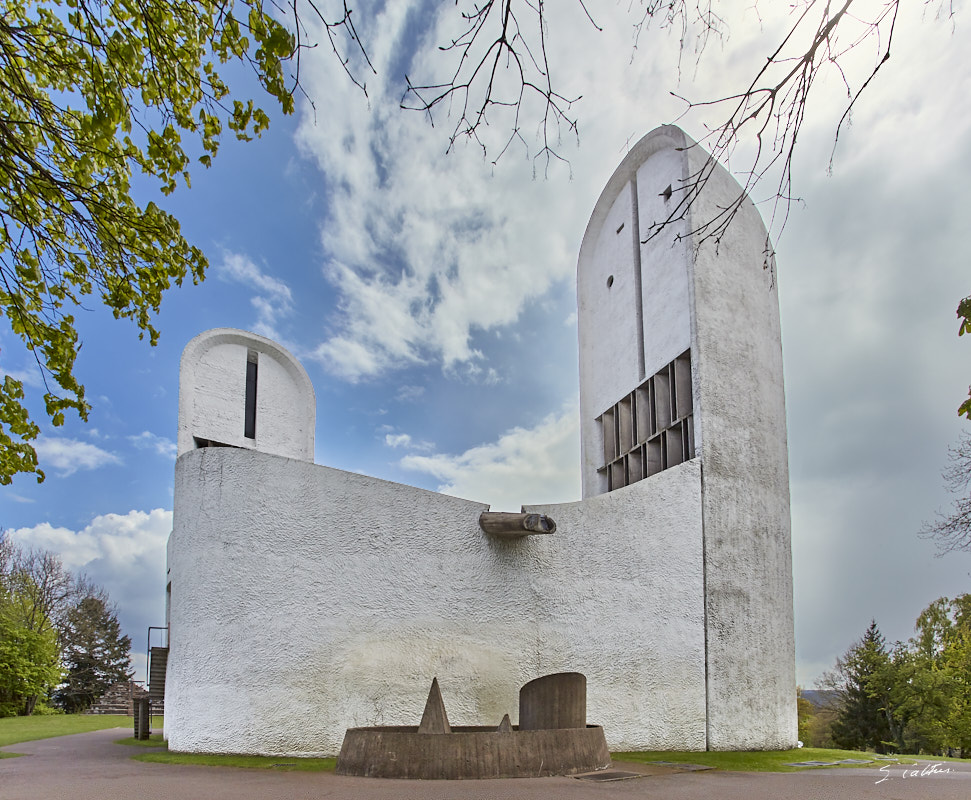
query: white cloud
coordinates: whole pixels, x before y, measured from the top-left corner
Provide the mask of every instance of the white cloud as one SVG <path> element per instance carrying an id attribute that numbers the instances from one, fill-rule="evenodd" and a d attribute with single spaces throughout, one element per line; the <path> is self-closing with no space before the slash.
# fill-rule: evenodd
<path id="1" fill-rule="evenodd" d="M 367 343 L 356 341 L 348 336 L 335 336 L 320 344 L 310 353 L 310 357 L 326 365 L 331 372 L 353 381 L 365 376 L 377 374 L 384 368 L 386 361 L 377 353 L 371 350 Z"/>
<path id="2" fill-rule="evenodd" d="M 67 438 L 45 437 L 38 438 L 34 445 L 41 468 L 52 467 L 57 470 L 60 477 L 67 477 L 82 469 L 96 469 L 109 464 L 118 464 L 122 463 L 118 456 L 89 443 Z"/>
<path id="3" fill-rule="evenodd" d="M 131 568 L 147 556 L 157 559 L 160 555 L 164 558 L 164 546 L 172 524 L 172 512 L 159 509 L 149 512 L 131 511 L 124 515 L 114 514 L 99 515 L 80 531 L 73 531 L 64 527 L 55 527 L 45 522 L 29 528 L 21 528 L 10 531 L 11 538 L 24 545 L 44 548 L 60 555 L 66 567 L 72 570 L 86 571 L 102 560 L 112 570 L 123 570 Z"/>
<path id="4" fill-rule="evenodd" d="M 426 441 L 416 441 L 407 433 L 396 434 L 388 432 L 385 436 L 385 444 L 390 447 L 395 448 L 401 447 L 407 449 L 415 451 L 430 451 L 434 449 L 434 444 Z"/>
<path id="5" fill-rule="evenodd" d="M 368 105 L 344 82 L 333 77 L 329 57 L 310 70 L 310 95 L 329 96 L 341 115 L 304 114 L 297 141 L 328 178 L 332 191 L 321 235 L 328 260 L 323 275 L 340 292 L 340 305 L 328 335 L 315 351 L 315 357 L 331 372 L 353 381 L 412 364 L 432 362 L 456 369 L 484 358 L 472 342 L 475 334 L 517 321 L 525 303 L 542 295 L 554 282 L 571 278 L 575 261 L 573 240 L 582 228 L 587 203 L 573 203 L 574 186 L 550 203 L 550 185 L 530 179 L 530 166 L 495 170 L 474 147 L 459 147 L 446 157 L 440 128 L 431 128 L 420 114 L 402 113 L 398 108 L 401 86 L 389 80 L 370 79 Z M 394 76 L 396 68 L 411 57 L 408 37 L 415 28 L 404 4 L 389 4 L 385 11 L 364 21 L 378 76 Z M 432 23 L 429 41 L 432 45 L 446 35 Z M 483 368 L 480 378 L 495 381 L 496 375 Z M 558 176 L 566 187 L 567 169 Z"/>
<path id="6" fill-rule="evenodd" d="M 129 436 L 128 439 L 137 449 L 149 449 L 154 450 L 157 454 L 167 458 L 175 458 L 177 454 L 177 444 L 171 440 L 148 431 L 144 431 L 136 436 Z"/>
<path id="7" fill-rule="evenodd" d="M 533 428 L 515 428 L 502 435 L 495 443 L 478 446 L 460 454 L 408 455 L 400 461 L 402 467 L 432 475 L 443 482 L 437 489 L 443 493 L 490 504 L 496 510 L 518 511 L 522 505 L 572 501 L 580 498 L 579 431 L 577 409 L 573 408 L 560 415 L 550 415 Z"/>
<path id="8" fill-rule="evenodd" d="M 21 496 L 8 491 L 4 493 L 4 497 L 18 503 L 27 504 L 31 504 L 36 502 L 34 499 Z"/>
<path id="9" fill-rule="evenodd" d="M 86 574 L 91 580 L 105 588 L 117 608 L 124 633 L 132 638 L 134 662 L 141 665 L 145 658 L 140 658 L 148 625 L 164 625 L 165 567 L 165 544 L 172 527 L 172 511 L 156 509 L 149 512 L 133 510 L 125 514 L 107 514 L 98 516 L 82 529 L 75 531 L 65 527 L 55 527 L 47 523 L 7 531 L 12 540 L 24 546 L 46 549 L 59 555 L 66 568 L 77 574 Z"/>
<path id="10" fill-rule="evenodd" d="M 8 376 L 20 382 L 25 386 L 37 389 L 44 388 L 43 376 L 38 368 L 22 370 L 6 370 L 0 367 L 0 379 Z"/>
<path id="11" fill-rule="evenodd" d="M 260 292 L 250 300 L 257 314 L 257 321 L 254 326 L 254 331 L 271 339 L 281 339 L 277 329 L 278 322 L 292 313 L 293 307 L 292 292 L 287 284 L 261 270 L 251 259 L 244 255 L 230 252 L 225 252 L 217 273 L 221 278 L 239 283 Z"/>
<path id="12" fill-rule="evenodd" d="M 396 397 L 396 399 L 402 402 L 413 402 L 422 398 L 425 393 L 425 386 L 405 385 L 399 388 Z"/>

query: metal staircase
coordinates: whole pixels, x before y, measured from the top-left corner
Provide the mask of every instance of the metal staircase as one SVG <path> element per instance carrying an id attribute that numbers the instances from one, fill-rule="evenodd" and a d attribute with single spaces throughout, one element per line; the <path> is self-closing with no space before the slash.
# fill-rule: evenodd
<path id="1" fill-rule="evenodd" d="M 165 685 L 168 654 L 168 647 L 157 647 L 150 647 L 149 662 L 149 679 L 148 683 L 149 699 L 154 706 L 161 709 L 164 705 Z"/>
<path id="2" fill-rule="evenodd" d="M 134 703 L 134 734 L 136 739 L 143 740 L 149 739 L 151 731 L 151 718 L 153 714 L 163 714 L 167 663 L 169 650 L 168 645 L 168 628 L 160 626 L 149 626 L 148 631 L 147 676 L 146 684 L 149 691 L 144 697 Z M 153 631 L 163 631 L 161 639 L 163 646 L 152 646 Z"/>

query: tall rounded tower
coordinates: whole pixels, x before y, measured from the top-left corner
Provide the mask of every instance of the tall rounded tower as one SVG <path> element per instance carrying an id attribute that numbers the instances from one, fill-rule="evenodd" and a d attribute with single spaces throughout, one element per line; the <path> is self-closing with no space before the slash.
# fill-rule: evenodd
<path id="1" fill-rule="evenodd" d="M 756 208 L 730 174 L 678 128 L 666 125 L 641 138 L 614 172 L 595 206 L 582 243 L 577 273 L 583 491 L 585 498 L 619 490 L 695 458 L 700 462 L 705 634 L 707 744 L 710 749 L 778 748 L 795 746 L 796 729 L 788 468 L 780 324 L 774 261 L 767 231 Z M 703 226 L 734 208 L 735 218 L 718 238 L 704 235 Z"/>

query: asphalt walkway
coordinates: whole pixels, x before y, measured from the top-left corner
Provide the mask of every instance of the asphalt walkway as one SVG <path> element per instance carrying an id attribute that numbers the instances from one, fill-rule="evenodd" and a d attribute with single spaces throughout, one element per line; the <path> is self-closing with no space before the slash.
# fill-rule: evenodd
<path id="1" fill-rule="evenodd" d="M 615 782 L 590 782 L 568 777 L 463 781 L 409 781 L 343 777 L 327 773 L 279 772 L 230 768 L 149 764 L 131 760 L 136 750 L 112 742 L 130 735 L 130 728 L 119 728 L 12 745 L 1 749 L 24 754 L 21 758 L 0 759 L 0 800 L 261 800 L 315 800 L 320 797 L 347 800 L 507 800 L 618 800 L 629 798 L 668 800 L 773 800 L 784 799 L 827 800 L 966 800 L 971 799 L 971 764 L 944 762 L 932 769 L 929 762 L 913 767 L 887 766 L 882 771 L 866 769 L 823 769 L 796 773 L 666 772 Z M 615 763 L 615 769 L 628 769 L 627 765 Z"/>

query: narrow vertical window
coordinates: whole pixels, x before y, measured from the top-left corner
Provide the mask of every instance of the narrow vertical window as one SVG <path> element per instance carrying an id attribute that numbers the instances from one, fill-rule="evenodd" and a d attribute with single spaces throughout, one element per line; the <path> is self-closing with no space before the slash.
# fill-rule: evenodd
<path id="1" fill-rule="evenodd" d="M 256 439 L 256 412 L 257 390 L 258 358 L 257 351 L 249 350 L 247 355 L 244 424 L 244 437 L 251 439 Z"/>

